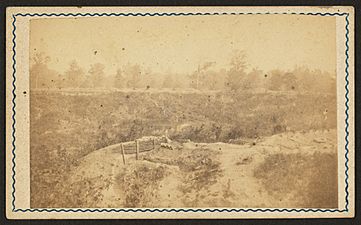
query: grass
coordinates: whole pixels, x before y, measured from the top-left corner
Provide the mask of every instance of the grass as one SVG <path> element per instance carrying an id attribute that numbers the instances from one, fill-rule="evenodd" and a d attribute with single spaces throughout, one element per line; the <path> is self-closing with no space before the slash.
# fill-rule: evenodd
<path id="1" fill-rule="evenodd" d="M 338 208 L 337 159 L 337 154 L 315 152 L 312 154 L 302 154 L 298 153 L 284 154 L 279 153 L 268 156 L 262 164 L 255 170 L 254 175 L 257 178 L 261 179 L 262 183 L 265 187 L 269 194 L 281 200 L 289 194 L 299 208 Z"/>
<path id="2" fill-rule="evenodd" d="M 123 192 L 118 194 L 122 195 L 125 193 L 124 207 L 129 208 L 149 207 L 149 206 L 156 198 L 158 185 L 161 180 L 165 177 L 166 173 L 166 168 L 162 166 L 154 166 L 139 164 L 138 163 L 133 171 L 125 171 L 117 176 L 117 181 L 122 187 Z"/>

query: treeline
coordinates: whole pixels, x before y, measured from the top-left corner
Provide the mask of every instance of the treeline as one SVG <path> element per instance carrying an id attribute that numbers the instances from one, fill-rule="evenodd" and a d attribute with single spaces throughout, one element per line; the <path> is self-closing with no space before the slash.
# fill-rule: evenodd
<path id="1" fill-rule="evenodd" d="M 31 84 L 31 88 L 91 88 L 142 89 L 184 89 L 189 88 L 201 90 L 251 90 L 292 91 L 300 91 L 323 92 L 336 93 L 336 75 L 318 70 L 311 70 L 305 67 L 299 67 L 295 68 L 291 71 L 274 70 L 266 72 L 256 69 L 247 70 L 245 55 L 241 52 L 236 52 L 232 58 L 228 69 L 214 69 L 215 62 L 206 62 L 199 65 L 191 74 L 180 74 L 169 72 L 165 74 L 151 72 L 149 69 L 145 69 L 137 64 L 127 64 L 119 68 L 112 74 L 106 74 L 104 64 L 98 63 L 92 64 L 88 70 L 79 66 L 77 61 L 73 60 L 65 72 L 61 74 L 48 67 L 50 57 L 46 56 L 42 53 L 36 54 L 33 59 L 33 63 L 30 69 Z"/>

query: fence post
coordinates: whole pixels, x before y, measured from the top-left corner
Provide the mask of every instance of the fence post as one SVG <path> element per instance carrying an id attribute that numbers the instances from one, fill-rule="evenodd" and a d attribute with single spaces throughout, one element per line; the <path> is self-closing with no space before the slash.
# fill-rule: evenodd
<path id="1" fill-rule="evenodd" d="M 140 159 L 139 158 L 139 142 L 137 138 L 135 142 L 136 144 L 136 160 Z"/>
<path id="2" fill-rule="evenodd" d="M 125 166 L 126 161 L 125 163 L 125 153 L 123 143 L 121 143 L 121 149 L 123 161 L 123 162 Z"/>

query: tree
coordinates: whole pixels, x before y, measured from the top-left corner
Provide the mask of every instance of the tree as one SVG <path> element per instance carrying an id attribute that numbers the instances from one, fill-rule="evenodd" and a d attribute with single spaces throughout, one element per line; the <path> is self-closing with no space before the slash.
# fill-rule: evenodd
<path id="1" fill-rule="evenodd" d="M 219 90 L 224 88 L 225 78 L 225 76 L 224 76 L 226 73 L 224 69 L 219 71 L 209 70 L 205 72 L 205 78 L 206 82 L 205 84 L 205 88 L 209 90 Z"/>
<path id="2" fill-rule="evenodd" d="M 287 72 L 286 74 L 285 72 L 282 78 L 283 85 L 282 86 L 282 90 L 287 91 L 294 91 L 298 90 L 298 86 L 297 77 L 291 72 Z"/>
<path id="3" fill-rule="evenodd" d="M 285 72 L 278 70 L 272 70 L 270 73 L 271 76 L 270 77 L 268 87 L 270 90 L 277 91 L 292 91 L 298 89 L 297 83 L 297 78 L 293 73 L 289 72 Z"/>
<path id="4" fill-rule="evenodd" d="M 329 79 L 328 89 L 324 90 L 327 92 L 334 95 L 337 94 L 337 90 L 336 75 L 335 76 L 331 76 L 330 74 L 330 81 Z"/>
<path id="5" fill-rule="evenodd" d="M 120 89 L 125 87 L 126 86 L 126 82 L 121 69 L 117 69 L 116 76 L 115 74 L 114 81 L 114 87 Z"/>
<path id="6" fill-rule="evenodd" d="M 184 80 L 182 78 L 182 74 L 175 73 L 174 75 L 173 73 L 173 83 L 172 88 L 174 89 L 183 88 L 184 86 Z"/>
<path id="7" fill-rule="evenodd" d="M 90 69 L 89 72 L 90 78 L 89 76 L 92 87 L 105 87 L 106 82 L 105 81 L 105 75 L 104 71 L 105 67 L 103 64 L 99 63 L 94 63 L 96 64 L 92 64 Z"/>
<path id="8" fill-rule="evenodd" d="M 125 66 L 124 73 L 127 80 L 127 87 L 134 88 L 140 88 L 141 84 L 141 82 L 140 82 L 142 77 L 140 76 L 142 75 L 140 66 L 138 64 L 134 65 L 128 64 Z"/>
<path id="9" fill-rule="evenodd" d="M 148 89 L 153 88 L 153 89 L 156 88 L 156 77 L 152 72 L 152 70 L 148 67 L 144 69 L 143 70 L 141 73 L 141 80 L 139 82 L 137 86 Z"/>
<path id="10" fill-rule="evenodd" d="M 164 78 L 162 86 L 162 88 L 173 88 L 174 84 L 174 80 L 172 75 L 171 74 L 167 74 Z"/>
<path id="11" fill-rule="evenodd" d="M 269 72 L 269 74 L 270 76 L 268 80 L 268 85 L 267 85 L 269 90 L 278 91 L 282 90 L 281 89 L 282 79 L 282 71 L 276 69 Z"/>
<path id="12" fill-rule="evenodd" d="M 73 60 L 70 64 L 68 69 L 65 73 L 65 79 L 64 86 L 67 87 L 73 87 L 77 88 L 81 85 L 84 80 L 85 76 L 84 70 L 80 67 L 76 61 L 77 60 Z"/>
<path id="13" fill-rule="evenodd" d="M 318 92 L 335 94 L 336 92 L 336 71 L 330 73 L 328 72 L 322 71 L 318 69 L 314 70 L 311 70 L 304 66 L 300 66 L 302 67 L 296 67 L 292 72 L 297 78 L 298 89 L 301 91 L 312 92 Z"/>
<path id="14" fill-rule="evenodd" d="M 236 71 L 241 71 L 245 70 L 247 66 L 246 61 L 246 55 L 243 51 L 237 50 L 239 51 L 234 51 L 232 56 L 231 59 L 231 63 L 230 61 L 231 68 L 232 68 Z"/>
<path id="15" fill-rule="evenodd" d="M 254 68 L 244 77 L 242 84 L 243 82 L 242 88 L 247 89 L 254 90 L 258 88 L 264 88 L 265 86 L 265 78 L 263 75 L 262 71 L 256 68 Z"/>
<path id="16" fill-rule="evenodd" d="M 206 86 L 207 81 L 206 76 L 206 72 L 209 68 L 215 64 L 215 62 L 206 62 L 198 66 L 196 71 L 195 71 L 189 76 L 190 80 L 190 87 L 197 89 L 202 89 Z"/>
<path id="17" fill-rule="evenodd" d="M 237 51 L 235 52 L 234 52 L 230 63 L 231 67 L 229 71 L 227 72 L 226 83 L 225 85 L 232 90 L 238 90 L 242 87 L 242 83 L 243 79 L 246 75 L 245 69 L 247 68 L 245 59 L 246 57 L 243 51 Z"/>
<path id="18" fill-rule="evenodd" d="M 51 60 L 49 56 L 47 56 L 42 52 L 40 53 L 36 53 L 31 59 L 33 63 L 31 67 L 30 68 L 30 87 L 33 88 L 49 88 L 56 87 L 58 83 L 58 74 L 53 70 L 49 69 L 48 64 Z"/>

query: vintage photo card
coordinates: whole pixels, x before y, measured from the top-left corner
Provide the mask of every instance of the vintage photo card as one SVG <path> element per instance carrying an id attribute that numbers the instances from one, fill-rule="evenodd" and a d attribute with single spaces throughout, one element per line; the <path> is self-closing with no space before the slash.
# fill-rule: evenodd
<path id="1" fill-rule="evenodd" d="M 320 218 L 353 217 L 355 204 L 354 182 L 354 7 L 12 7 L 7 9 L 6 138 L 6 214 L 9 219 L 176 218 Z"/>

